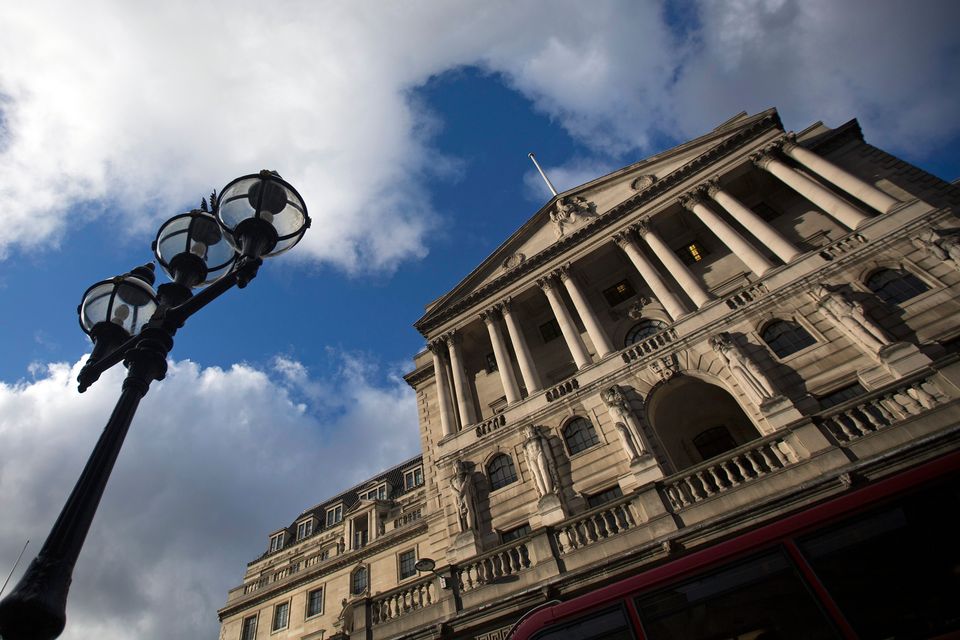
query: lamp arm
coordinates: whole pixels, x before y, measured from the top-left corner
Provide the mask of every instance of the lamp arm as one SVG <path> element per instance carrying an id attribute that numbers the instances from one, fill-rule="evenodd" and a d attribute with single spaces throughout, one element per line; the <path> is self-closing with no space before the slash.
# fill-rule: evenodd
<path id="1" fill-rule="evenodd" d="M 184 302 L 167 310 L 165 314 L 165 323 L 179 329 L 187 319 L 211 302 L 235 286 L 243 288 L 255 277 L 263 259 L 241 256 L 233 270 L 221 276 L 207 287 Z"/>
<path id="2" fill-rule="evenodd" d="M 81 370 L 77 378 L 79 384 L 78 390 L 81 394 L 94 383 L 98 380 L 102 373 L 123 361 L 127 353 L 136 346 L 140 339 L 140 333 L 130 337 L 107 355 L 91 363 L 88 362 Z"/>

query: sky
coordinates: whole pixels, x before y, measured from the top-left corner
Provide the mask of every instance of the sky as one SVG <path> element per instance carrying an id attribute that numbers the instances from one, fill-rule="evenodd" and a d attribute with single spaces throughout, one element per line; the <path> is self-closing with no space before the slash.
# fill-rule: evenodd
<path id="1" fill-rule="evenodd" d="M 167 380 L 153 386 L 134 421 L 74 574 L 64 638 L 217 638 L 217 611 L 249 562 L 266 548 L 268 533 L 291 522 L 303 509 L 419 452 L 415 398 L 402 379 L 425 342 L 412 327 L 427 303 L 445 293 L 541 207 L 550 196 L 526 155 L 533 150 L 558 188 L 566 189 L 707 132 L 738 112 L 777 107 L 787 129 L 800 130 L 819 120 L 833 127 L 858 117 L 867 141 L 949 181 L 960 176 L 960 40 L 955 31 L 960 5 L 950 1 L 815 0 L 468 2 L 47 2 L 0 2 L 0 301 L 0 580 L 6 577 L 26 539 L 31 542 L 14 582 L 41 545 L 117 398 L 123 372 L 115 368 L 82 396 L 73 381 L 91 345 L 77 325 L 76 306 L 88 285 L 151 260 L 150 243 L 159 224 L 237 176 L 267 168 L 279 171 L 304 196 L 314 224 L 296 249 L 268 261 L 248 289 L 231 291 L 198 314 L 178 333 Z"/>

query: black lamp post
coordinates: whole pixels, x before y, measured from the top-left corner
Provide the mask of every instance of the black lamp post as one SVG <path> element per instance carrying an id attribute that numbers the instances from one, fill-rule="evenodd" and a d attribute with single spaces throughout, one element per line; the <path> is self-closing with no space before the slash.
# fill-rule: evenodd
<path id="1" fill-rule="evenodd" d="M 136 268 L 128 274 L 99 282 L 87 290 L 78 309 L 81 327 L 94 341 L 93 352 L 78 376 L 80 393 L 86 390 L 103 372 L 121 362 L 129 369 L 118 401 L 82 473 L 45 542 L 13 591 L 0 604 L 0 637 L 4 640 L 52 640 L 64 630 L 66 601 L 74 567 L 107 482 L 135 412 L 153 380 L 163 380 L 174 335 L 190 316 L 235 285 L 244 288 L 256 275 L 264 257 L 274 256 L 295 246 L 311 223 L 301 196 L 275 172 L 263 171 L 231 181 L 223 190 L 211 212 L 196 210 L 170 218 L 160 229 L 152 247 L 159 263 L 173 281 L 153 289 L 153 263 Z"/>

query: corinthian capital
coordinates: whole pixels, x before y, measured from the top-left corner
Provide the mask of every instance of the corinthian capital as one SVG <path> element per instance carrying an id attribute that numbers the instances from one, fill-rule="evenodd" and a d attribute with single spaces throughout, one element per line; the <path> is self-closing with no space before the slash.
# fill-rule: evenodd
<path id="1" fill-rule="evenodd" d="M 459 330 L 455 329 L 450 331 L 443 335 L 443 339 L 451 346 L 461 344 L 462 340 L 462 336 Z"/>
<path id="2" fill-rule="evenodd" d="M 445 354 L 447 350 L 447 346 L 445 340 L 442 338 L 437 338 L 437 339 L 430 341 L 427 346 L 430 351 L 434 354 L 438 356 Z"/>
<path id="3" fill-rule="evenodd" d="M 678 199 L 679 204 L 684 208 L 688 210 L 693 211 L 696 205 L 704 205 L 705 201 L 703 196 L 698 188 L 682 195 Z"/>
<path id="4" fill-rule="evenodd" d="M 625 247 L 633 243 L 632 235 L 630 229 L 629 229 L 615 233 L 612 237 L 615 243 L 622 247 Z"/>
<path id="5" fill-rule="evenodd" d="M 798 146 L 796 134 L 793 132 L 786 132 L 780 139 L 780 146 L 785 150 L 789 150 L 794 147 Z"/>
<path id="6" fill-rule="evenodd" d="M 652 231 L 649 224 L 648 220 L 644 219 L 646 220 L 641 220 L 631 225 L 631 229 L 635 231 L 640 237 L 644 237 Z"/>
<path id="7" fill-rule="evenodd" d="M 496 321 L 499 315 L 499 312 L 497 308 L 498 305 L 494 305 L 487 309 L 480 312 L 479 317 L 484 323 L 489 325 Z"/>
<path id="8" fill-rule="evenodd" d="M 556 286 L 556 282 L 554 274 L 550 273 L 536 280 L 536 284 L 543 290 L 546 291 L 552 289 Z"/>
<path id="9" fill-rule="evenodd" d="M 503 315 L 508 314 L 512 312 L 513 305 L 513 301 L 511 296 L 507 296 L 495 306 Z"/>
<path id="10" fill-rule="evenodd" d="M 771 152 L 764 150 L 753 154 L 749 157 L 752 163 L 762 170 L 766 170 L 770 163 L 775 159 Z"/>
<path id="11" fill-rule="evenodd" d="M 569 262 L 564 264 L 559 267 L 553 272 L 558 279 L 562 282 L 564 282 L 569 279 L 572 275 L 571 270 L 571 265 Z"/>
<path id="12" fill-rule="evenodd" d="M 713 177 L 705 182 L 704 185 L 706 192 L 710 198 L 715 198 L 718 192 L 722 190 L 718 177 Z"/>

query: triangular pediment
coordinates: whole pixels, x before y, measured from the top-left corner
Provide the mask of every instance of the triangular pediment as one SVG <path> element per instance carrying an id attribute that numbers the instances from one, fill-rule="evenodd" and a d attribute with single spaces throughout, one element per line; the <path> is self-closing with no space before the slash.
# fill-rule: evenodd
<path id="1" fill-rule="evenodd" d="M 419 327 L 442 310 L 522 265 L 526 261 L 548 250 L 560 240 L 681 168 L 761 118 L 776 114 L 774 109 L 752 116 L 741 113 L 726 121 L 707 134 L 559 194 L 550 200 L 473 271 L 449 292 L 427 306 L 426 314 L 415 324 Z"/>

